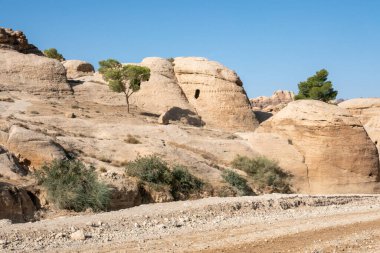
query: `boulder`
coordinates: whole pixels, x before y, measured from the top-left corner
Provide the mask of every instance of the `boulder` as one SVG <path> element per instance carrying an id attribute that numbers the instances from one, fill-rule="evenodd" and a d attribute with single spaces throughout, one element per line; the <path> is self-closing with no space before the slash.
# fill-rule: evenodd
<path id="1" fill-rule="evenodd" d="M 25 189 L 6 183 L 0 181 L 0 219 L 8 219 L 14 222 L 23 222 L 28 221 L 33 219 L 34 214 L 37 209 L 36 205 L 34 204 L 32 194 L 28 193 Z"/>
<path id="2" fill-rule="evenodd" d="M 10 129 L 5 142 L 0 144 L 5 147 L 11 152 L 18 155 L 18 157 L 25 166 L 31 166 L 35 168 L 38 168 L 46 162 L 50 162 L 54 159 L 62 159 L 66 157 L 65 152 L 62 147 L 55 142 L 52 138 L 41 133 L 26 129 L 17 125 L 13 125 Z"/>
<path id="3" fill-rule="evenodd" d="M 339 106 L 348 110 L 353 116 L 358 118 L 364 126 L 368 134 L 372 141 L 376 144 L 378 151 L 380 151 L 380 98 L 356 98 L 358 99 L 353 99 L 345 101 L 339 104 Z"/>
<path id="4" fill-rule="evenodd" d="M 166 125 L 170 123 L 170 122 L 177 121 L 181 122 L 185 124 L 197 126 L 202 126 L 202 122 L 198 115 L 196 115 L 193 111 L 184 109 L 177 107 L 172 107 L 160 115 L 158 119 L 158 123 L 161 124 Z"/>
<path id="5" fill-rule="evenodd" d="M 45 57 L 32 54 L 23 54 L 15 51 L 0 49 L 0 90 L 5 91 L 20 91 L 33 93 L 54 91 L 55 92 L 64 91 L 69 92 L 70 88 L 66 80 L 66 71 L 62 64 L 59 61 Z"/>
<path id="6" fill-rule="evenodd" d="M 348 111 L 337 106 L 318 101 L 308 100 L 299 100 L 288 104 L 285 108 L 260 125 L 255 134 L 256 140 L 252 141 L 252 146 L 259 152 L 278 160 L 283 167 L 294 175 L 296 183 L 300 192 L 311 193 L 373 193 L 379 190 L 379 162 L 377 149 L 359 120 L 351 115 Z M 295 161 L 293 165 L 291 159 Z"/>
<path id="7" fill-rule="evenodd" d="M 271 97 L 261 96 L 256 98 L 250 99 L 251 104 L 253 110 L 257 111 L 270 112 L 274 112 L 274 113 L 279 111 L 283 108 L 289 103 L 293 101 L 294 101 L 294 96 L 295 96 L 293 92 L 284 90 L 276 90 Z"/>
<path id="8" fill-rule="evenodd" d="M 74 79 L 79 77 L 93 75 L 95 71 L 93 66 L 91 64 L 84 61 L 76 60 L 65 60 L 67 61 L 63 61 L 62 63 L 66 70 L 68 79 Z"/>
<path id="9" fill-rule="evenodd" d="M 229 69 L 217 62 L 208 60 L 204 58 L 194 57 L 177 57 L 174 61 L 174 72 L 180 86 L 189 102 L 195 109 L 198 115 L 200 116 L 206 127 L 222 129 L 230 131 L 250 131 L 255 129 L 259 125 L 252 110 L 241 81 L 235 72 Z"/>
<path id="10" fill-rule="evenodd" d="M 43 53 L 35 46 L 31 44 L 29 44 L 27 39 L 23 32 L 19 31 L 13 31 L 12 29 L 0 27 L 0 49 L 14 50 L 25 54 L 31 54 L 29 53 L 36 54 L 42 56 L 43 56 Z"/>
<path id="11" fill-rule="evenodd" d="M 164 125 L 168 125 L 169 123 L 169 121 L 167 113 L 165 113 L 167 112 L 163 113 L 159 116 L 158 121 L 158 123 Z"/>

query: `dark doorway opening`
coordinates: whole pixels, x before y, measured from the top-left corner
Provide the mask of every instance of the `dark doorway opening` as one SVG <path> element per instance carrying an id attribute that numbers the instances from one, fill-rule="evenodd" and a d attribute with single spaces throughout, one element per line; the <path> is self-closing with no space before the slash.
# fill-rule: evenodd
<path id="1" fill-rule="evenodd" d="M 194 99 L 198 99 L 200 94 L 200 90 L 198 89 L 196 89 L 194 97 L 196 98 Z"/>

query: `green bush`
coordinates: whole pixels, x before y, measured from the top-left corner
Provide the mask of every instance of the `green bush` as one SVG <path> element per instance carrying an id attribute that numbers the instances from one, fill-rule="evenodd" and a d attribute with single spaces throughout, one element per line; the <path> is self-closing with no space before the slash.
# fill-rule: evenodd
<path id="1" fill-rule="evenodd" d="M 194 176 L 188 171 L 186 167 L 178 165 L 173 167 L 172 173 L 171 190 L 172 194 L 175 199 L 181 199 L 186 198 L 192 193 L 201 190 L 204 184 L 201 180 Z"/>
<path id="2" fill-rule="evenodd" d="M 66 59 L 61 55 L 63 54 L 58 53 L 57 49 L 53 48 L 50 48 L 45 50 L 44 49 L 43 53 L 46 57 L 54 59 L 61 61 L 63 61 Z"/>
<path id="3" fill-rule="evenodd" d="M 152 156 L 139 157 L 135 160 L 126 164 L 126 174 L 130 176 L 136 177 L 145 182 L 156 185 L 161 186 L 168 186 L 172 195 L 176 200 L 181 199 L 188 198 L 190 194 L 194 193 L 198 191 L 202 188 L 204 184 L 201 180 L 194 176 L 188 171 L 186 167 L 178 165 L 174 166 L 171 170 L 168 165 L 168 164 L 159 157 L 155 155 L 150 155 Z"/>
<path id="4" fill-rule="evenodd" d="M 231 170 L 224 170 L 222 174 L 223 179 L 233 187 L 237 190 L 239 195 L 243 196 L 252 194 L 252 190 L 247 184 L 247 180 L 235 172 Z"/>
<path id="5" fill-rule="evenodd" d="M 135 161 L 129 162 L 126 166 L 126 173 L 130 176 L 136 177 L 146 182 L 157 184 L 170 184 L 171 180 L 172 180 L 172 176 L 168 167 L 167 163 L 160 158 L 154 155 L 150 155 L 152 156 L 138 157 Z"/>
<path id="6" fill-rule="evenodd" d="M 260 157 L 251 159 L 247 157 L 239 156 L 232 162 L 233 168 L 245 171 L 254 181 L 257 186 L 259 190 L 263 191 L 285 193 L 292 193 L 291 186 L 289 180 L 291 175 L 280 168 L 277 162 L 270 160 L 265 157 Z"/>
<path id="7" fill-rule="evenodd" d="M 82 162 L 75 160 L 54 160 L 49 164 L 45 164 L 36 174 L 37 179 L 39 184 L 46 188 L 48 200 L 53 203 L 59 208 L 77 211 L 83 211 L 90 207 L 95 211 L 106 210 L 110 200 L 110 190 L 106 185 L 98 181 L 94 168 L 87 169 Z"/>

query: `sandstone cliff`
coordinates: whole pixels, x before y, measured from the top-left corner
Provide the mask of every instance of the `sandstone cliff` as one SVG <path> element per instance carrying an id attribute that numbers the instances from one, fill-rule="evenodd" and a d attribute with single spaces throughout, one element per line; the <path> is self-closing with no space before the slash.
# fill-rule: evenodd
<path id="1" fill-rule="evenodd" d="M 359 119 L 363 125 L 372 141 L 377 145 L 378 152 L 380 149 L 380 98 L 356 98 L 358 99 L 353 99 L 345 101 L 339 104 L 340 107 L 345 108 L 350 111 L 351 114 Z"/>
<path id="2" fill-rule="evenodd" d="M 377 189 L 379 177 L 379 166 L 378 153 L 374 144 L 368 136 L 360 121 L 354 117 L 347 111 L 336 106 L 317 101 L 307 100 L 301 100 L 290 103 L 285 108 L 268 120 L 261 124 L 257 131 L 247 137 L 255 150 L 264 155 L 278 160 L 282 167 L 293 173 L 300 192 L 315 193 L 370 193 Z"/>
<path id="3" fill-rule="evenodd" d="M 206 127 L 217 128 L 236 131 L 246 131 L 253 130 L 259 125 L 250 107 L 250 104 L 243 87 L 241 81 L 235 72 L 229 69 L 217 62 L 211 61 L 204 58 L 194 57 L 179 57 L 174 59 L 174 71 L 179 85 L 185 94 L 188 100 L 202 118 L 206 125 Z"/>

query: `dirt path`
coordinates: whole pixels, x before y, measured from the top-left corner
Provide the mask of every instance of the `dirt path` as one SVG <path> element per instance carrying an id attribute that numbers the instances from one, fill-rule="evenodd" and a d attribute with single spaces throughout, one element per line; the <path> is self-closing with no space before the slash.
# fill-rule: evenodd
<path id="1" fill-rule="evenodd" d="M 268 195 L 257 197 L 223 198 L 212 198 L 199 200 L 146 205 L 114 212 L 54 219 L 34 223 L 7 225 L 0 227 L 0 248 L 5 252 L 197 252 L 360 252 L 380 252 L 380 195 L 309 196 L 299 195 Z M 82 231 L 87 239 L 79 240 L 70 237 L 77 231 Z"/>
<path id="2" fill-rule="evenodd" d="M 351 217 L 354 224 L 334 226 L 320 229 L 316 228 L 300 232 L 293 234 L 276 237 L 271 237 L 263 240 L 243 242 L 232 246 L 227 246 L 198 251 L 203 253 L 220 252 L 228 253 L 239 252 L 243 253 L 266 252 L 380 252 L 380 218 L 373 221 L 359 222 L 354 222 L 358 217 L 367 215 L 370 213 L 363 213 L 356 217 Z M 344 216 L 342 217 L 331 217 L 331 222 L 337 219 L 348 219 Z M 327 220 L 323 222 L 329 222 Z"/>

